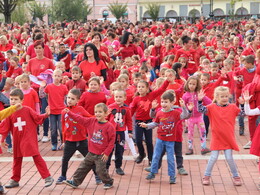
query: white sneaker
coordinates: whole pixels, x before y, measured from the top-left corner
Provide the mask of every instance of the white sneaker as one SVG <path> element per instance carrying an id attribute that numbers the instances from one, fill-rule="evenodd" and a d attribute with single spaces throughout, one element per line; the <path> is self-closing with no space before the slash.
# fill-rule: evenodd
<path id="1" fill-rule="evenodd" d="M 13 148 L 9 148 L 8 147 L 7 152 L 13 154 Z"/>
<path id="2" fill-rule="evenodd" d="M 38 138 L 38 142 L 41 141 L 40 135 L 38 135 L 37 138 Z"/>
<path id="3" fill-rule="evenodd" d="M 40 140 L 44 143 L 48 142 L 49 140 L 49 138 L 47 136 L 43 136 L 42 140 Z"/>
<path id="4" fill-rule="evenodd" d="M 251 147 L 252 142 L 250 141 L 245 145 L 242 147 L 245 149 L 250 149 Z"/>

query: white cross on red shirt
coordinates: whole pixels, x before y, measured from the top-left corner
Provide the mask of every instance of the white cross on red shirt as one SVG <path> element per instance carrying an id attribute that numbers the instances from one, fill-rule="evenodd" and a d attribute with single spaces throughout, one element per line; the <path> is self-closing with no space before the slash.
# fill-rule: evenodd
<path id="1" fill-rule="evenodd" d="M 14 123 L 14 127 L 18 127 L 18 131 L 22 131 L 23 130 L 23 126 L 27 125 L 26 124 L 26 121 L 21 121 L 21 117 L 19 117 L 18 116 L 17 121 L 18 122 Z"/>

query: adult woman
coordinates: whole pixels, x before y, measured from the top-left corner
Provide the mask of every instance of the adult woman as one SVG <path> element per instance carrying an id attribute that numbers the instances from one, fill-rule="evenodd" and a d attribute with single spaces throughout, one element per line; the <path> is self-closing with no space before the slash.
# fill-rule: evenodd
<path id="1" fill-rule="evenodd" d="M 14 47 L 12 45 L 8 43 L 7 37 L 4 35 L 3 34 L 0 38 L 0 50 L 1 52 L 5 52 L 12 49 Z"/>
<path id="2" fill-rule="evenodd" d="M 41 41 L 36 41 L 34 44 L 34 46 L 36 57 L 29 60 L 28 64 L 27 69 L 28 72 L 35 76 L 37 76 L 41 73 L 48 69 L 50 69 L 54 70 L 55 68 L 52 61 L 48 58 L 44 57 L 44 43 Z"/>
<path id="3" fill-rule="evenodd" d="M 102 46 L 101 44 L 102 42 L 102 38 L 100 33 L 94 33 L 92 36 L 92 42 L 96 47 L 98 51 L 100 59 L 104 61 L 105 62 L 110 62 L 110 60 L 108 52 L 108 48 L 106 46 Z"/>
<path id="4" fill-rule="evenodd" d="M 93 44 L 91 43 L 87 43 L 84 48 L 84 60 L 80 63 L 79 67 L 81 68 L 84 80 L 85 79 L 88 83 L 88 81 L 92 75 L 101 76 L 103 76 L 104 80 L 106 80 L 106 68 L 107 68 L 104 62 L 100 59 L 99 54 L 97 47 Z"/>
<path id="5" fill-rule="evenodd" d="M 121 56 L 123 60 L 128 57 L 132 57 L 134 55 L 138 55 L 137 47 L 133 44 L 132 45 L 133 38 L 133 34 L 129 32 L 125 31 L 122 37 L 121 42 L 120 49 L 116 53 L 117 55 L 121 55 Z"/>
<path id="6" fill-rule="evenodd" d="M 34 42 L 34 46 L 36 57 L 29 60 L 27 68 L 27 71 L 33 75 L 36 76 L 41 75 L 39 74 L 49 69 L 50 69 L 54 70 L 55 68 L 53 62 L 48 58 L 44 57 L 44 44 L 42 41 L 38 40 L 39 41 Z M 46 119 L 45 120 L 43 126 L 43 135 L 42 142 L 47 142 L 49 141 L 48 136 L 49 122 L 48 118 Z M 41 101 L 41 112 L 42 114 L 45 113 L 45 109 L 48 105 L 46 97 L 40 99 Z"/>

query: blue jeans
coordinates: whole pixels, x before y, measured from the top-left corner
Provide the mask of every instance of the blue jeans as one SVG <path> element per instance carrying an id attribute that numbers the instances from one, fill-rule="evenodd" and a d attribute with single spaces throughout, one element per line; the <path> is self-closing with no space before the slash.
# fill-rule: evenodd
<path id="1" fill-rule="evenodd" d="M 43 126 L 43 136 L 48 136 L 49 126 L 49 120 L 47 117 L 44 121 Z M 45 112 L 45 110 L 48 105 L 48 103 L 46 97 L 44 98 L 39 99 L 41 100 L 41 114 L 44 114 Z"/>
<path id="2" fill-rule="evenodd" d="M 62 143 L 62 137 L 61 122 L 61 114 L 56 115 L 52 114 L 50 114 L 50 118 L 51 138 L 52 145 L 57 145 L 58 141 L 57 139 L 58 135 L 58 131 L 59 131 L 60 139 Z"/>
<path id="3" fill-rule="evenodd" d="M 156 144 L 154 150 L 151 167 L 151 173 L 158 173 L 158 167 L 161 156 L 164 149 L 165 147 L 167 155 L 168 171 L 168 175 L 171 176 L 175 176 L 175 168 L 174 151 L 174 146 L 175 142 L 171 141 L 164 141 L 158 138 L 156 140 Z"/>
<path id="4" fill-rule="evenodd" d="M 6 138 L 6 142 L 8 145 L 9 150 L 11 147 L 12 149 L 12 141 L 10 132 L 9 132 L 7 137 Z"/>
<path id="5" fill-rule="evenodd" d="M 232 173 L 233 177 L 237 177 L 239 176 L 238 173 L 236 165 L 234 161 L 232 153 L 233 153 L 232 149 L 226 149 L 228 150 L 224 150 L 225 157 L 230 169 Z M 204 175 L 207 176 L 211 176 L 212 168 L 213 170 L 214 165 L 216 162 L 218 158 L 219 152 L 219 150 L 213 150 L 212 152 L 211 150 L 211 155 L 207 165 L 207 167 Z"/>

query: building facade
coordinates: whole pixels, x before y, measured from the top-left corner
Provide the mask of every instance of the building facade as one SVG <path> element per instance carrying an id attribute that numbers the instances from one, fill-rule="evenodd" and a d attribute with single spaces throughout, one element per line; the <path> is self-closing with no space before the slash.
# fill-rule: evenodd
<path id="1" fill-rule="evenodd" d="M 171 0 L 164 0 L 160 2 L 160 7 L 159 18 L 165 18 L 188 17 L 198 17 L 202 15 L 209 18 L 210 8 L 210 0 Z M 213 0 L 213 12 L 214 16 L 221 16 L 230 15 L 233 13 L 237 15 L 259 14 L 260 8 L 260 0 L 243 0 L 235 3 L 233 12 L 231 7 L 230 0 Z M 139 0 L 138 7 L 138 20 L 141 20 L 145 18 L 150 18 L 150 17 L 147 11 L 146 5 L 151 2 L 159 2 L 156 0 Z"/>

